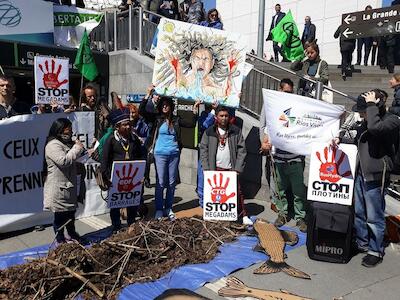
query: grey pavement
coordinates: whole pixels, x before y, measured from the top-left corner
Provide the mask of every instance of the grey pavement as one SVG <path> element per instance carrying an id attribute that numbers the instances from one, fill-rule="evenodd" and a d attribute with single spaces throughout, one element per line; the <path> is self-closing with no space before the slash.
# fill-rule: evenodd
<path id="1" fill-rule="evenodd" d="M 253 270 L 258 267 L 260 263 L 233 273 L 232 275 L 237 277 L 250 287 L 271 290 L 278 290 L 282 289 L 296 294 L 314 299 L 379 299 L 396 300 L 400 299 L 400 246 L 391 244 L 387 248 L 383 263 L 372 269 L 368 269 L 361 266 L 362 255 L 355 256 L 348 264 L 335 264 L 309 260 L 305 245 L 288 252 L 287 263 L 311 275 L 311 280 L 297 279 L 282 273 L 263 275 L 253 275 Z M 51 226 L 36 232 L 31 230 L 20 232 L 0 240 L 0 254 L 21 250 L 35 246 L 51 243 L 54 237 Z M 197 203 L 197 198 L 192 185 L 181 184 L 177 187 L 174 211 L 195 207 Z M 270 210 L 270 203 L 265 199 L 248 199 L 246 203 L 250 214 L 272 221 L 276 218 L 275 213 Z M 108 214 L 76 221 L 76 226 L 79 233 L 84 234 L 100 229 L 109 225 L 110 221 Z M 210 284 L 200 288 L 196 292 L 211 299 L 226 299 L 219 297 Z M 153 203 L 154 188 L 145 190 L 145 201 L 150 204 L 150 217 L 154 212 Z M 294 222 L 290 221 L 289 226 L 294 226 Z"/>

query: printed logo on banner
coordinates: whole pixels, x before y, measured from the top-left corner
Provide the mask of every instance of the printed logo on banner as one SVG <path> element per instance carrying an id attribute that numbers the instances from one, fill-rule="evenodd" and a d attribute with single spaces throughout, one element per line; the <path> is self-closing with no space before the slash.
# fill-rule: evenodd
<path id="1" fill-rule="evenodd" d="M 36 103 L 41 104 L 48 104 L 54 101 L 61 105 L 69 105 L 69 59 L 54 58 L 35 56 L 35 85 Z"/>
<path id="2" fill-rule="evenodd" d="M 214 171 L 204 171 L 204 205 L 203 216 L 205 220 L 237 220 L 237 176 L 236 172 L 226 171 L 222 172 Z"/>
<path id="3" fill-rule="evenodd" d="M 142 187 L 146 161 L 121 161 L 119 162 L 114 162 L 112 169 L 112 185 L 109 192 L 108 203 L 108 208 L 118 208 L 132 206 L 139 206 L 142 194 Z"/>
<path id="4" fill-rule="evenodd" d="M 15 27 L 19 25 L 22 19 L 20 10 L 9 1 L 5 0 L 0 0 L 0 24 L 7 27 Z"/>
<path id="5" fill-rule="evenodd" d="M 288 127 L 297 125 L 305 127 L 313 128 L 322 127 L 322 122 L 321 118 L 316 115 L 309 114 L 305 114 L 301 117 L 292 116 L 291 113 L 292 108 L 287 108 L 289 109 L 284 110 L 282 114 L 279 117 L 279 121 L 283 127 Z"/>
<path id="6" fill-rule="evenodd" d="M 357 147 L 354 145 L 340 145 L 340 149 L 328 146 L 325 144 L 313 144 L 310 162 L 310 166 L 308 188 L 307 199 L 315 201 L 341 204 L 346 205 L 351 205 L 352 201 L 354 182 L 355 167 L 357 152 Z"/>

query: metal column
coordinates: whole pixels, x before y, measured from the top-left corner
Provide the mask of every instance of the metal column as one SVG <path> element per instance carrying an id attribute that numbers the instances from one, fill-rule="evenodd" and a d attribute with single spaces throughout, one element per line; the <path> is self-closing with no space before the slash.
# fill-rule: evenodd
<path id="1" fill-rule="evenodd" d="M 259 0 L 259 14 L 258 29 L 258 33 L 257 52 L 257 56 L 261 58 L 263 58 L 264 48 L 264 37 L 265 17 L 265 0 Z"/>

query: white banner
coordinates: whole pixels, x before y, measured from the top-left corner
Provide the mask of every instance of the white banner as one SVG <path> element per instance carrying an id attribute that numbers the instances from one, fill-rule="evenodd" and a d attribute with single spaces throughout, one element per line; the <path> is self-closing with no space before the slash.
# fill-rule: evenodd
<path id="1" fill-rule="evenodd" d="M 266 120 L 266 132 L 270 137 L 272 143 L 276 148 L 300 155 L 310 155 L 311 151 L 311 144 L 318 142 L 320 143 L 327 142 L 336 136 L 339 129 L 340 122 L 339 118 L 344 111 L 344 107 L 339 105 L 335 105 L 303 96 L 270 90 L 263 89 L 263 95 Z"/>
<path id="2" fill-rule="evenodd" d="M 238 217 L 237 212 L 238 207 L 237 202 L 237 173 L 232 171 L 204 171 L 204 203 L 203 216 L 204 220 L 236 221 Z"/>
<path id="3" fill-rule="evenodd" d="M 40 0 L 0 0 L 0 35 L 9 35 L 47 33 L 53 33 L 54 28 L 52 16 L 53 14 L 53 5 L 51 2 L 47 2 Z"/>
<path id="4" fill-rule="evenodd" d="M 35 92 L 35 103 L 40 104 L 49 104 L 53 101 L 55 101 L 60 105 L 68 105 L 70 101 L 69 100 L 69 59 L 54 58 L 42 56 L 35 56 L 34 61 Z"/>
<path id="5" fill-rule="evenodd" d="M 80 112 L 78 113 L 60 114 L 24 115 L 14 117 L 0 121 L 0 167 L 0 233 L 18 230 L 42 224 L 48 224 L 52 222 L 53 214 L 48 212 L 43 212 L 43 179 L 42 175 L 45 143 L 51 125 L 57 118 L 66 117 L 72 121 L 74 134 L 88 148 L 94 136 L 94 112 Z M 107 212 L 106 202 L 101 199 L 100 194 L 94 175 L 95 171 L 99 164 L 91 160 L 85 164 L 86 170 L 86 197 L 84 205 L 79 204 L 77 218 L 99 214 Z"/>
<path id="6" fill-rule="evenodd" d="M 67 47 L 78 48 L 83 35 L 85 28 L 88 34 L 97 26 L 98 26 L 101 21 L 103 14 L 96 11 L 89 10 L 75 7 L 76 6 L 60 6 L 54 5 L 54 42 L 55 44 Z"/>
<path id="7" fill-rule="evenodd" d="M 112 168 L 112 185 L 109 191 L 108 202 L 108 208 L 119 208 L 131 206 L 139 206 L 142 194 L 142 188 L 144 175 L 145 171 L 146 161 L 128 161 L 114 162 Z"/>
<path id="8" fill-rule="evenodd" d="M 312 151 L 310 159 L 310 163 L 308 187 L 307 199 L 315 201 L 340 204 L 345 205 L 352 205 L 353 192 L 356 167 L 357 147 L 354 145 L 344 144 L 340 144 L 338 148 L 334 148 L 325 143 L 316 143 L 312 145 Z"/>

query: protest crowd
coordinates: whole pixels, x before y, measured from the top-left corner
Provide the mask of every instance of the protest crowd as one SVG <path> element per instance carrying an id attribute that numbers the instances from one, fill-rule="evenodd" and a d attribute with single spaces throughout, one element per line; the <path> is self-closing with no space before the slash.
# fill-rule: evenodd
<path id="1" fill-rule="evenodd" d="M 142 88 L 147 92 L 138 103 L 127 103 L 115 92 L 111 92 L 110 100 L 99 96 L 99 91 L 94 81 L 98 73 L 85 74 L 86 59 L 77 59 L 85 50 L 79 49 L 75 65 L 86 79 L 81 85 L 79 100 L 70 95 L 67 102 L 58 102 L 55 96 L 46 104 L 36 99 L 31 107 L 16 97 L 16 85 L 12 76 L 0 73 L 0 131 L 2 123 L 22 115 L 54 115 L 51 126 L 43 129 L 46 133 L 43 162 L 43 209 L 52 212 L 56 246 L 72 242 L 88 243 L 74 227 L 78 206 L 85 201 L 86 160 L 91 159 L 98 164 L 95 174 L 97 185 L 108 198 L 117 201 L 120 205 L 109 209 L 113 235 L 122 232 L 128 227 L 143 219 L 176 222 L 177 212 L 174 207 L 175 191 L 181 180 L 179 169 L 183 147 L 182 130 L 196 127 L 197 173 L 197 186 L 193 187 L 198 197 L 198 210 L 205 215 L 233 217 L 238 225 L 249 228 L 256 224 L 248 209 L 241 180 L 249 151 L 241 125 L 236 116 L 237 106 L 227 105 L 230 92 L 234 90 L 238 59 L 229 57 L 224 83 L 212 74 L 218 62 L 218 53 L 202 42 L 192 47 L 184 59 L 163 53 L 159 54 L 167 62 L 160 73 L 175 76 L 171 81 L 163 79 Z M 352 62 L 353 52 L 357 50 L 356 65 L 367 65 L 371 54 L 371 65 L 377 64 L 390 73 L 387 83 L 394 93 L 390 96 L 378 85 L 361 91 L 350 111 L 341 110 L 336 116 L 330 115 L 340 125 L 314 157 L 321 167 L 318 171 L 320 178 L 307 187 L 304 173 L 310 168 L 309 156 L 285 145 L 292 143 L 288 137 L 285 144 L 276 142 L 275 126 L 290 127 L 294 123 L 317 128 L 325 117 L 313 112 L 313 106 L 302 118 L 293 115 L 293 107 L 281 112 L 273 120 L 267 99 L 297 99 L 327 110 L 333 107 L 332 91 L 325 89 L 320 99 L 316 100 L 316 81 L 329 87 L 330 79 L 328 63 L 323 58 L 316 37 L 317 29 L 310 16 L 306 16 L 304 31 L 298 35 L 301 51 L 294 54 L 274 38 L 281 20 L 288 16 L 277 3 L 267 39 L 273 43 L 271 61 L 290 62 L 290 69 L 297 73 L 298 83 L 289 78 L 281 78 L 276 91 L 267 91 L 259 116 L 258 155 L 266 160 L 265 173 L 270 195 L 270 207 L 277 214 L 273 224 L 279 229 L 293 219 L 297 230 L 311 237 L 318 207 L 308 203 L 311 187 L 313 195 L 332 195 L 348 188 L 338 180 L 351 177 L 355 192 L 350 194 L 351 227 L 351 254 L 364 253 L 362 265 L 371 269 L 383 261 L 385 253 L 385 197 L 391 174 L 400 174 L 400 73 L 395 73 L 396 49 L 400 35 L 360 38 L 352 40 L 343 38 L 344 25 L 339 26 L 334 36 L 340 39 L 341 75 L 344 81 L 355 71 Z M 140 6 L 158 15 L 145 15 L 151 22 L 163 24 L 159 16 L 216 30 L 225 30 L 218 9 L 212 8 L 207 13 L 201 0 L 148 1 L 122 0 L 119 10 Z M 176 97 L 167 94 L 169 84 L 177 90 L 197 84 L 200 79 L 203 91 L 208 90 L 215 98 L 203 98 L 203 94 L 194 92 L 188 99 L 192 101 L 191 110 L 184 118 L 176 113 Z M 93 140 L 83 143 L 76 134 L 71 116 L 75 114 L 94 113 Z M 349 158 L 344 158 L 346 145 L 354 145 L 354 169 L 344 172 L 340 165 Z M 233 196 L 237 205 L 228 213 L 207 210 L 215 204 L 228 204 Z M 154 205 L 145 200 L 144 194 L 154 187 Z M 141 196 L 133 203 L 122 197 L 136 192 Z M 227 191 L 231 178 L 235 178 L 235 189 L 231 194 Z M 217 195 L 205 195 L 206 186 L 214 191 L 218 190 Z M 50 1 L 62 5 L 71 5 L 71 1 Z M 84 1 L 75 1 L 77 7 L 85 8 Z M 211 171 L 220 172 L 218 176 L 208 177 Z M 154 214 L 149 215 L 149 206 L 154 206 Z M 131 161 L 143 164 L 132 167 Z M 112 194 L 112 189 L 118 189 L 119 194 Z M 150 176 L 153 164 L 155 177 Z M 368 4 L 366 11 L 373 8 Z"/>

